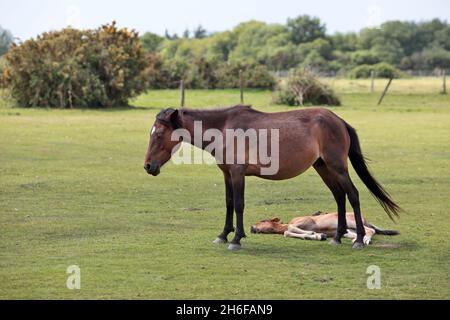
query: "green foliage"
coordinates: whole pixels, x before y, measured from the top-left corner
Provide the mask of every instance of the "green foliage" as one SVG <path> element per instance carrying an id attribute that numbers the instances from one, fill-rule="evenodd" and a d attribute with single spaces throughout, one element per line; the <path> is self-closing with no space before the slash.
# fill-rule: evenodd
<path id="1" fill-rule="evenodd" d="M 403 58 L 400 64 L 400 67 L 405 70 L 411 69 L 414 70 L 422 70 L 445 69 L 450 69 L 450 51 L 438 47 L 436 48 L 426 49 L 420 52 L 414 53 L 412 56 Z"/>
<path id="2" fill-rule="evenodd" d="M 9 48 L 13 42 L 13 37 L 10 31 L 3 29 L 0 25 L 0 56 L 4 55 L 9 49 Z"/>
<path id="3" fill-rule="evenodd" d="M 197 89 L 239 88 L 240 84 L 239 73 L 242 69 L 246 88 L 272 89 L 277 82 L 266 66 L 254 63 L 225 63 L 208 60 L 204 58 L 197 59 L 192 63 L 188 63 L 182 59 L 165 60 L 157 54 L 149 55 L 147 74 L 150 75 L 149 87 L 154 89 L 171 88 L 178 88 L 181 80 L 184 80 L 186 88 Z"/>
<path id="4" fill-rule="evenodd" d="M 161 43 L 164 41 L 164 38 L 156 34 L 150 32 L 146 32 L 145 34 L 141 36 L 140 40 L 141 40 L 142 47 L 147 51 L 152 53 L 153 52 L 157 52 Z"/>
<path id="5" fill-rule="evenodd" d="M 402 76 L 401 71 L 394 66 L 386 63 L 380 63 L 373 65 L 361 65 L 353 69 L 350 74 L 350 78 L 367 78 L 371 77 L 372 70 L 374 72 L 376 77 L 381 78 L 398 78 Z"/>
<path id="6" fill-rule="evenodd" d="M 299 44 L 304 43 L 311 42 L 317 39 L 325 37 L 326 29 L 325 25 L 322 24 L 319 18 L 311 17 L 308 15 L 304 15 L 293 19 L 288 19 L 287 26 L 291 39 L 294 44 Z"/>
<path id="7" fill-rule="evenodd" d="M 5 58 L 3 57 L 5 56 L 0 56 L 0 76 L 3 72 L 3 69 L 6 62 Z"/>
<path id="8" fill-rule="evenodd" d="M 286 84 L 280 86 L 277 92 L 275 102 L 279 104 L 285 104 L 291 106 L 314 105 L 319 105 L 340 106 L 341 104 L 340 100 L 331 88 L 317 79 L 312 73 L 303 69 L 293 70 Z"/>
<path id="9" fill-rule="evenodd" d="M 216 74 L 216 78 L 218 79 L 217 88 L 239 88 L 240 82 L 239 71 L 242 70 L 244 84 L 246 88 L 262 88 L 271 89 L 276 85 L 276 80 L 269 71 L 267 67 L 263 65 L 250 63 L 251 64 L 238 63 L 240 64 L 223 64 L 218 67 Z"/>
<path id="10" fill-rule="evenodd" d="M 207 37 L 207 30 L 205 29 L 200 25 L 193 31 L 193 35 L 195 39 L 201 39 Z"/>
<path id="11" fill-rule="evenodd" d="M 344 75 L 359 65 L 375 65 L 383 62 L 405 70 L 432 70 L 436 68 L 448 68 L 448 56 L 450 48 L 450 27 L 447 22 L 437 19 L 420 23 L 396 21 L 385 22 L 378 28 L 366 28 L 357 33 L 338 33 L 327 36 L 325 27 L 319 19 L 305 16 L 287 20 L 287 24 L 269 24 L 254 20 L 242 23 L 230 31 L 215 33 L 208 36 L 179 38 L 169 35 L 166 40 L 159 44 L 158 51 L 166 64 L 174 63 L 179 65 L 182 60 L 191 66 L 202 59 L 211 64 L 218 65 L 222 63 L 264 65 L 271 71 L 283 71 L 301 67 L 312 69 L 319 72 L 335 72 Z M 190 74 L 196 79 L 202 76 Z"/>
<path id="12" fill-rule="evenodd" d="M 125 29 L 118 29 L 114 22 L 94 30 L 88 30 L 84 31 L 68 28 L 61 31 L 45 33 L 18 46 L 13 46 L 6 56 L 7 63 L 3 73 L 3 79 L 20 106 L 30 107 L 35 106 L 58 107 L 64 108 L 71 107 L 107 107 L 123 105 L 127 105 L 129 98 L 137 95 L 145 90 L 147 85 L 147 61 L 136 32 Z"/>
<path id="13" fill-rule="evenodd" d="M 379 55 L 375 52 L 371 50 L 357 50 L 359 51 L 352 52 L 351 55 L 351 60 L 354 65 L 371 65 L 379 63 L 380 61 Z"/>

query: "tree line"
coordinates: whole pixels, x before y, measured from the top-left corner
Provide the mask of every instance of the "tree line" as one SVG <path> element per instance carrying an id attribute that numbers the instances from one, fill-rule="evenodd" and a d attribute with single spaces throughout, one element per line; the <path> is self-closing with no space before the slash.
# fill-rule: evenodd
<path id="1" fill-rule="evenodd" d="M 393 21 L 384 23 L 378 28 L 366 28 L 357 33 L 339 33 L 328 35 L 324 24 L 317 18 L 304 15 L 289 20 L 284 24 L 269 24 L 257 21 L 242 22 L 232 30 L 218 33 L 209 33 L 201 26 L 192 31 L 186 31 L 180 36 L 166 32 L 164 37 L 150 32 L 140 36 L 137 31 L 117 27 L 115 22 L 90 30 L 80 30 L 69 28 L 58 31 L 47 32 L 21 43 L 14 43 L 10 32 L 0 28 L 0 63 L 0 86 L 8 89 L 20 106 L 78 107 L 108 107 L 127 104 L 129 99 L 149 89 L 176 88 L 182 79 L 186 88 L 238 88 L 241 83 L 239 75 L 243 71 L 244 86 L 248 88 L 273 88 L 277 85 L 276 72 L 290 70 L 291 78 L 287 86 L 297 92 L 301 83 L 315 83 L 317 88 L 313 94 L 281 94 L 286 102 L 302 104 L 308 98 L 322 101 L 325 94 L 327 103 L 337 104 L 330 90 L 313 81 L 309 74 L 319 72 L 330 72 L 353 77 L 367 77 L 376 72 L 379 77 L 402 77 L 405 70 L 450 69 L 450 27 L 447 22 L 438 19 L 422 22 L 409 22 Z"/>
<path id="2" fill-rule="evenodd" d="M 450 68 L 450 25 L 445 21 L 437 19 L 422 22 L 402 21 L 391 21 L 383 23 L 379 28 L 366 28 L 358 32 L 327 34 L 326 26 L 318 18 L 305 15 L 287 20 L 286 24 L 269 24 L 258 21 L 252 21 L 241 23 L 232 30 L 228 31 L 208 34 L 200 25 L 194 32 L 185 31 L 182 37 L 175 34 L 171 35 L 166 31 L 165 37 L 149 32 L 142 35 L 141 42 L 146 50 L 159 56 L 167 65 L 174 64 L 180 69 L 187 69 L 200 61 L 211 65 L 230 64 L 254 64 L 266 66 L 269 71 L 282 71 L 300 67 L 305 67 L 323 72 L 339 73 L 345 75 L 350 74 L 353 69 L 360 66 L 371 66 L 383 63 L 388 64 L 401 70 L 424 70 L 445 69 Z"/>

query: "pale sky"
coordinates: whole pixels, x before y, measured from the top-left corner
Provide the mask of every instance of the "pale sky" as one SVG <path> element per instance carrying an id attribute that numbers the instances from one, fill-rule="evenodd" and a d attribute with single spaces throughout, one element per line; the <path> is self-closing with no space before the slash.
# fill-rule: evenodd
<path id="1" fill-rule="evenodd" d="M 201 24 L 209 31 L 220 31 L 229 30 L 241 22 L 254 19 L 271 23 L 285 23 L 288 17 L 293 17 L 303 14 L 307 14 L 319 17 L 326 24 L 329 33 L 353 31 L 359 31 L 362 27 L 376 25 L 388 20 L 428 20 L 437 17 L 450 22 L 450 0 L 341 0 L 337 1 L 327 0 L 213 0 L 129 0 L 125 1 L 105 0 L 0 0 L 0 25 L 13 33 L 15 37 L 25 40 L 45 31 L 60 29 L 69 25 L 80 28 L 95 28 L 102 24 L 116 20 L 120 26 L 134 28 L 141 32 L 150 31 L 163 35 L 166 28 L 171 33 L 181 34 L 186 28 L 192 29 Z"/>

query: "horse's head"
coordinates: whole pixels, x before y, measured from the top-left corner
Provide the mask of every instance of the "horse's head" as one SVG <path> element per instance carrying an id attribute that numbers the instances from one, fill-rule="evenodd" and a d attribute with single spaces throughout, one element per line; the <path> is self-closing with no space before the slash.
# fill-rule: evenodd
<path id="1" fill-rule="evenodd" d="M 265 234 L 282 234 L 286 231 L 284 225 L 280 223 L 280 219 L 278 218 L 273 218 L 269 220 L 263 220 L 259 222 L 255 225 L 251 226 L 251 233 L 258 234 L 256 233 Z"/>
<path id="2" fill-rule="evenodd" d="M 174 131 L 180 127 L 179 110 L 167 109 L 162 111 L 157 115 L 156 120 L 150 131 L 150 139 L 147 153 L 145 158 L 144 167 L 148 174 L 155 176 L 159 175 L 162 166 L 169 161 L 174 153 L 181 143 L 178 141 L 172 141 L 172 135 Z"/>

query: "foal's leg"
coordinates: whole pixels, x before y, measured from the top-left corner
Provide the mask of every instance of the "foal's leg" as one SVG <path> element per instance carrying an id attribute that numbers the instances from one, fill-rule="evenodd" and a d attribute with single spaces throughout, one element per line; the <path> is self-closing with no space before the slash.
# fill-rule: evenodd
<path id="1" fill-rule="evenodd" d="M 372 242 L 372 238 L 376 233 L 377 232 L 373 229 L 368 227 L 364 227 L 366 235 L 365 236 L 363 241 L 365 245 L 370 245 Z"/>
<path id="2" fill-rule="evenodd" d="M 344 191 L 338 183 L 336 174 L 330 169 L 327 166 L 321 158 L 314 165 L 315 169 L 319 174 L 332 193 L 334 197 L 337 204 L 338 214 L 338 226 L 336 234 L 334 238 L 332 239 L 331 244 L 336 245 L 340 245 L 342 237 L 347 233 L 346 205 L 346 197 Z"/>
<path id="3" fill-rule="evenodd" d="M 298 239 L 307 240 L 317 240 L 321 241 L 326 240 L 326 236 L 323 234 L 315 233 L 311 234 L 305 233 L 299 233 L 287 231 L 284 234 L 285 237 L 300 238 Z"/>
<path id="4" fill-rule="evenodd" d="M 233 187 L 230 173 L 224 172 L 225 183 L 226 191 L 226 219 L 225 226 L 223 231 L 214 242 L 216 244 L 221 244 L 229 242 L 227 238 L 231 232 L 234 232 L 233 221 L 234 208 Z"/>
<path id="5" fill-rule="evenodd" d="M 346 231 L 348 232 L 344 235 L 344 237 L 349 239 L 356 240 L 357 236 L 357 234 L 351 230 L 350 229 Z"/>
<path id="6" fill-rule="evenodd" d="M 292 233 L 305 234 L 307 234 L 312 235 L 316 233 L 313 231 L 307 231 L 299 228 L 293 225 L 289 225 L 288 227 L 288 231 Z"/>
<path id="7" fill-rule="evenodd" d="M 244 216 L 245 198 L 244 199 L 245 191 L 245 170 L 243 166 L 238 166 L 231 169 L 231 177 L 233 189 L 234 204 L 234 208 L 236 213 L 236 220 L 237 220 L 235 236 L 230 245 L 229 249 L 233 251 L 241 249 L 240 239 L 247 237 L 246 236 L 244 229 L 243 214 Z"/>

